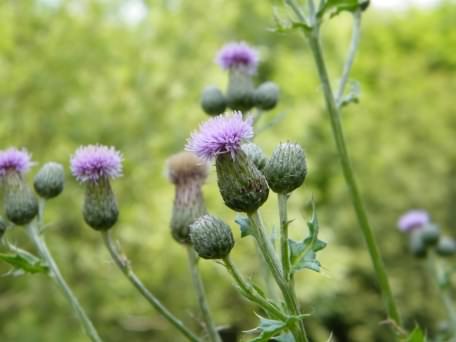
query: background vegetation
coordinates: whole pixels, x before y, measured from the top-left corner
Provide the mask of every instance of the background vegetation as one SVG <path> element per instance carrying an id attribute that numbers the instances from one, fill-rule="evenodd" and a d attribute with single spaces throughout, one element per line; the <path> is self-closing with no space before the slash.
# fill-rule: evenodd
<path id="1" fill-rule="evenodd" d="M 337 341 L 391 341 L 387 328 L 379 323 L 385 316 L 364 244 L 356 223 L 336 155 L 314 67 L 303 38 L 297 33 L 283 35 L 266 30 L 273 27 L 270 1 L 181 1 L 177 0 L 147 1 L 145 17 L 138 21 L 124 15 L 123 1 L 83 0 L 54 1 L 6 0 L 0 2 L 0 137 L 1 149 L 12 145 L 28 147 L 37 163 L 53 160 L 68 166 L 69 156 L 80 144 L 99 143 L 117 146 L 125 155 L 125 176 L 113 184 L 121 207 L 121 220 L 113 230 L 143 281 L 180 317 L 195 329 L 201 329 L 184 249 L 173 241 L 167 229 L 174 191 L 163 173 L 167 156 L 182 149 L 188 135 L 206 117 L 199 106 L 199 93 L 207 84 L 226 85 L 226 75 L 212 62 L 217 49 L 227 41 L 244 40 L 260 48 L 262 59 L 258 80 L 271 79 L 281 85 L 282 97 L 280 105 L 263 123 L 278 113 L 286 113 L 285 119 L 256 138 L 268 154 L 279 141 L 295 140 L 307 150 L 310 173 L 305 185 L 290 201 L 293 235 L 305 234 L 311 195 L 317 200 L 322 236 L 330 245 L 321 253 L 324 275 L 307 271 L 296 278 L 303 310 L 314 314 L 308 323 L 313 341 L 326 341 L 331 331 Z M 368 11 L 365 17 L 362 43 L 352 76 L 362 84 L 361 104 L 349 106 L 342 115 L 355 167 L 391 278 L 392 285 L 408 327 L 418 322 L 433 336 L 446 316 L 421 263 L 408 255 L 406 238 L 395 229 L 397 217 L 408 208 L 426 208 L 447 234 L 454 234 L 456 215 L 456 151 L 454 144 L 456 121 L 454 96 L 456 92 L 456 31 L 454 27 L 456 5 L 448 2 L 432 10 L 395 13 Z M 98 234 L 83 224 L 80 213 L 83 191 L 68 173 L 65 193 L 49 203 L 46 220 L 51 223 L 45 235 L 64 273 L 106 341 L 178 341 L 180 337 L 150 308 L 112 264 Z M 0 340 L 9 342 L 52 341 L 86 341 L 84 336 L 61 294 L 45 275 L 0 278 Z M 223 268 L 215 263 L 201 262 L 211 307 L 217 322 L 244 330 L 256 326 L 252 308 L 238 296 Z M 232 254 L 247 275 L 259 278 L 252 240 L 242 239 L 234 222 L 235 214 L 221 204 L 213 173 L 204 189 L 209 209 L 231 224 L 238 243 Z M 350 34 L 350 16 L 342 15 L 325 26 L 325 48 L 334 75 L 339 75 Z M 10 241 L 31 249 L 22 228 L 7 233 Z M 264 210 L 271 226 L 277 223 L 273 195 Z M 9 267 L 1 263 L 0 272 L 7 272 Z"/>

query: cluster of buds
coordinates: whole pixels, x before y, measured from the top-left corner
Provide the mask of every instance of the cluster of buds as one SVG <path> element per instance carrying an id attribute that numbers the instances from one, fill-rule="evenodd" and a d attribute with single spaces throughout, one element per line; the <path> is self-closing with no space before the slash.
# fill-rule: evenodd
<path id="1" fill-rule="evenodd" d="M 411 253 L 417 257 L 425 257 L 430 249 L 434 249 L 436 253 L 442 256 L 451 256 L 456 254 L 456 241 L 449 237 L 441 235 L 439 227 L 431 222 L 429 215 L 426 211 L 420 210 L 411 210 L 400 217 L 398 224 L 399 229 L 403 232 L 409 233 L 409 244 Z"/>
<path id="2" fill-rule="evenodd" d="M 227 108 L 244 112 L 248 111 L 255 107 L 261 110 L 272 110 L 276 105 L 279 98 L 279 89 L 277 85 L 270 81 L 264 82 L 255 88 L 253 78 L 257 70 L 259 60 L 257 51 L 243 42 L 233 42 L 225 45 L 219 52 L 216 58 L 216 62 L 221 68 L 229 73 L 228 86 L 225 94 L 218 88 L 214 86 L 209 86 L 204 89 L 201 99 L 201 105 L 204 111 L 210 115 L 218 115 L 224 113 Z"/>
<path id="3" fill-rule="evenodd" d="M 30 169 L 33 164 L 30 154 L 24 149 L 10 148 L 0 152 L 0 180 L 3 190 L 5 218 L 17 225 L 25 225 L 31 222 L 37 215 L 39 210 L 37 198 L 25 180 L 25 175 Z M 51 162 L 44 165 L 35 176 L 34 183 L 34 187 L 37 194 L 44 199 L 50 199 L 56 197 L 63 191 L 64 183 L 64 175 L 63 166 L 55 162 Z M 6 228 L 6 224 L 1 224 L 2 235 Z"/>

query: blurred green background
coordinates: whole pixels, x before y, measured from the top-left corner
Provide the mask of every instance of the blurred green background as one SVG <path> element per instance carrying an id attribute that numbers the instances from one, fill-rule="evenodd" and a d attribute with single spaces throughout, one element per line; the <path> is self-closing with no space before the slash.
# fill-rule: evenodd
<path id="1" fill-rule="evenodd" d="M 123 1 L 93 0 L 1 0 L 0 11 L 0 147 L 27 147 L 38 164 L 53 160 L 67 166 L 67 188 L 60 197 L 48 203 L 46 238 L 62 271 L 106 341 L 182 341 L 181 337 L 149 306 L 113 265 L 98 233 L 84 225 L 80 212 L 83 190 L 68 173 L 69 157 L 80 144 L 99 143 L 116 146 L 125 156 L 125 176 L 113 184 L 121 209 L 121 219 L 113 231 L 138 274 L 166 305 L 195 330 L 202 331 L 184 249 L 171 238 L 168 226 L 174 190 L 164 175 L 166 157 L 182 149 L 190 132 L 207 118 L 198 105 L 201 90 L 210 83 L 225 88 L 228 77 L 213 62 L 217 49 L 227 41 L 245 40 L 259 49 L 262 61 L 256 81 L 273 80 L 281 86 L 282 97 L 279 106 L 262 120 L 263 124 L 279 113 L 286 113 L 285 119 L 255 139 L 269 155 L 276 144 L 289 139 L 301 143 L 308 155 L 309 175 L 305 185 L 290 199 L 291 233 L 296 237 L 305 236 L 311 196 L 317 200 L 322 238 L 330 244 L 320 255 L 324 270 L 322 274 L 305 271 L 297 276 L 298 296 L 304 311 L 313 313 L 307 321 L 312 341 L 326 341 L 332 331 L 334 341 L 392 341 L 392 334 L 381 322 L 385 315 L 367 252 L 359 230 L 339 166 L 313 62 L 300 33 L 273 34 L 272 3 L 268 1 L 217 0 L 205 1 L 145 1 L 141 17 L 127 11 Z M 408 255 L 406 238 L 395 229 L 397 217 L 408 208 L 426 208 L 447 234 L 454 235 L 456 212 L 455 94 L 456 90 L 456 4 L 448 2 L 431 9 L 388 12 L 369 10 L 365 15 L 362 41 L 352 75 L 362 86 L 361 103 L 344 109 L 343 120 L 354 166 L 390 276 L 391 283 L 408 329 L 419 323 L 434 337 L 446 316 L 422 262 Z M 0 277 L 0 340 L 7 342 L 62 341 L 73 342 L 86 340 L 79 325 L 54 283 L 44 275 Z M 201 262 L 211 308 L 217 323 L 245 330 L 255 327 L 254 308 L 239 297 L 224 269 L 214 262 Z M 234 213 L 222 205 L 213 170 L 204 190 L 209 210 L 231 224 L 238 244 L 231 254 L 245 273 L 261 282 L 254 244 L 248 237 L 241 240 Z M 324 47 L 336 85 L 350 36 L 350 16 L 344 13 L 324 26 Z M 8 232 L 8 240 L 34 252 L 21 227 Z M 271 196 L 263 211 L 270 226 L 277 225 L 275 196 Z M 9 266 L 0 264 L 0 273 L 8 272 Z"/>

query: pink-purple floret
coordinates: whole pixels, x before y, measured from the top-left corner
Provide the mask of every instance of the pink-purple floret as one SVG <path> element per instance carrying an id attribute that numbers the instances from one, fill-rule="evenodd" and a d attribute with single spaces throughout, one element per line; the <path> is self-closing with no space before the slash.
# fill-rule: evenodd
<path id="1" fill-rule="evenodd" d="M 16 172 L 22 175 L 28 171 L 33 163 L 32 163 L 30 154 L 24 149 L 19 149 L 12 147 L 7 149 L 0 152 L 0 177 L 4 176 L 10 171 Z"/>
<path id="2" fill-rule="evenodd" d="M 79 147 L 71 158 L 70 162 L 72 173 L 77 180 L 81 182 L 96 182 L 102 178 L 108 178 L 112 179 L 122 176 L 122 162 L 123 158 L 120 152 L 113 147 L 111 147 L 100 145 L 89 145 L 85 146 Z"/>
<path id="3" fill-rule="evenodd" d="M 221 154 L 230 153 L 233 158 L 240 149 L 242 144 L 252 139 L 254 135 L 251 117 L 244 120 L 240 112 L 235 112 L 230 115 L 222 115 L 209 119 L 200 126 L 198 130 L 193 133 L 187 141 L 186 150 L 194 153 L 204 160 L 208 161 Z"/>
<path id="4" fill-rule="evenodd" d="M 400 217 L 398 222 L 398 226 L 400 230 L 404 232 L 408 232 L 414 229 L 418 229 L 429 223 L 430 223 L 430 219 L 429 215 L 426 211 L 422 210 L 410 210 Z"/>
<path id="5" fill-rule="evenodd" d="M 256 71 L 259 59 L 257 51 L 252 48 L 243 42 L 232 42 L 224 45 L 220 50 L 216 58 L 216 63 L 223 69 L 228 70 L 234 68 L 241 68 L 250 74 L 254 74 Z"/>

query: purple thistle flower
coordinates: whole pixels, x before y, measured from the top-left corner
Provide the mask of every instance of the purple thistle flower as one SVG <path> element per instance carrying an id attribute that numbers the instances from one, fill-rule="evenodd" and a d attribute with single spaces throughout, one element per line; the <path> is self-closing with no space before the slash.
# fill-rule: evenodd
<path id="1" fill-rule="evenodd" d="M 252 119 L 248 118 L 244 121 L 241 112 L 233 112 L 233 115 L 222 115 L 212 118 L 201 124 L 198 131 L 192 133 L 187 142 L 186 150 L 194 153 L 201 158 L 208 161 L 221 154 L 230 153 L 233 158 L 240 149 L 242 143 L 252 139 L 254 134 L 252 124 Z"/>
<path id="2" fill-rule="evenodd" d="M 88 145 L 79 147 L 71 158 L 70 162 L 71 166 L 71 171 L 76 179 L 81 182 L 96 182 L 102 178 L 109 178 L 113 179 L 122 176 L 122 164 L 123 158 L 120 152 L 113 147 L 110 147 L 97 144 L 98 145 Z"/>
<path id="3" fill-rule="evenodd" d="M 0 152 L 0 178 L 6 175 L 8 171 L 13 171 L 18 173 L 22 175 L 28 171 L 33 164 L 31 160 L 31 156 L 26 149 L 19 149 L 12 147 L 7 149 Z"/>
<path id="4" fill-rule="evenodd" d="M 244 42 L 232 42 L 224 45 L 219 51 L 216 58 L 216 63 L 223 69 L 228 70 L 234 68 L 241 68 L 250 74 L 255 74 L 259 59 L 257 51 L 252 48 Z"/>
<path id="5" fill-rule="evenodd" d="M 430 223 L 430 219 L 429 215 L 426 211 L 422 210 L 410 210 L 401 216 L 398 221 L 398 226 L 401 231 L 406 232 L 412 231 L 414 229 L 420 228 L 426 224 Z"/>

